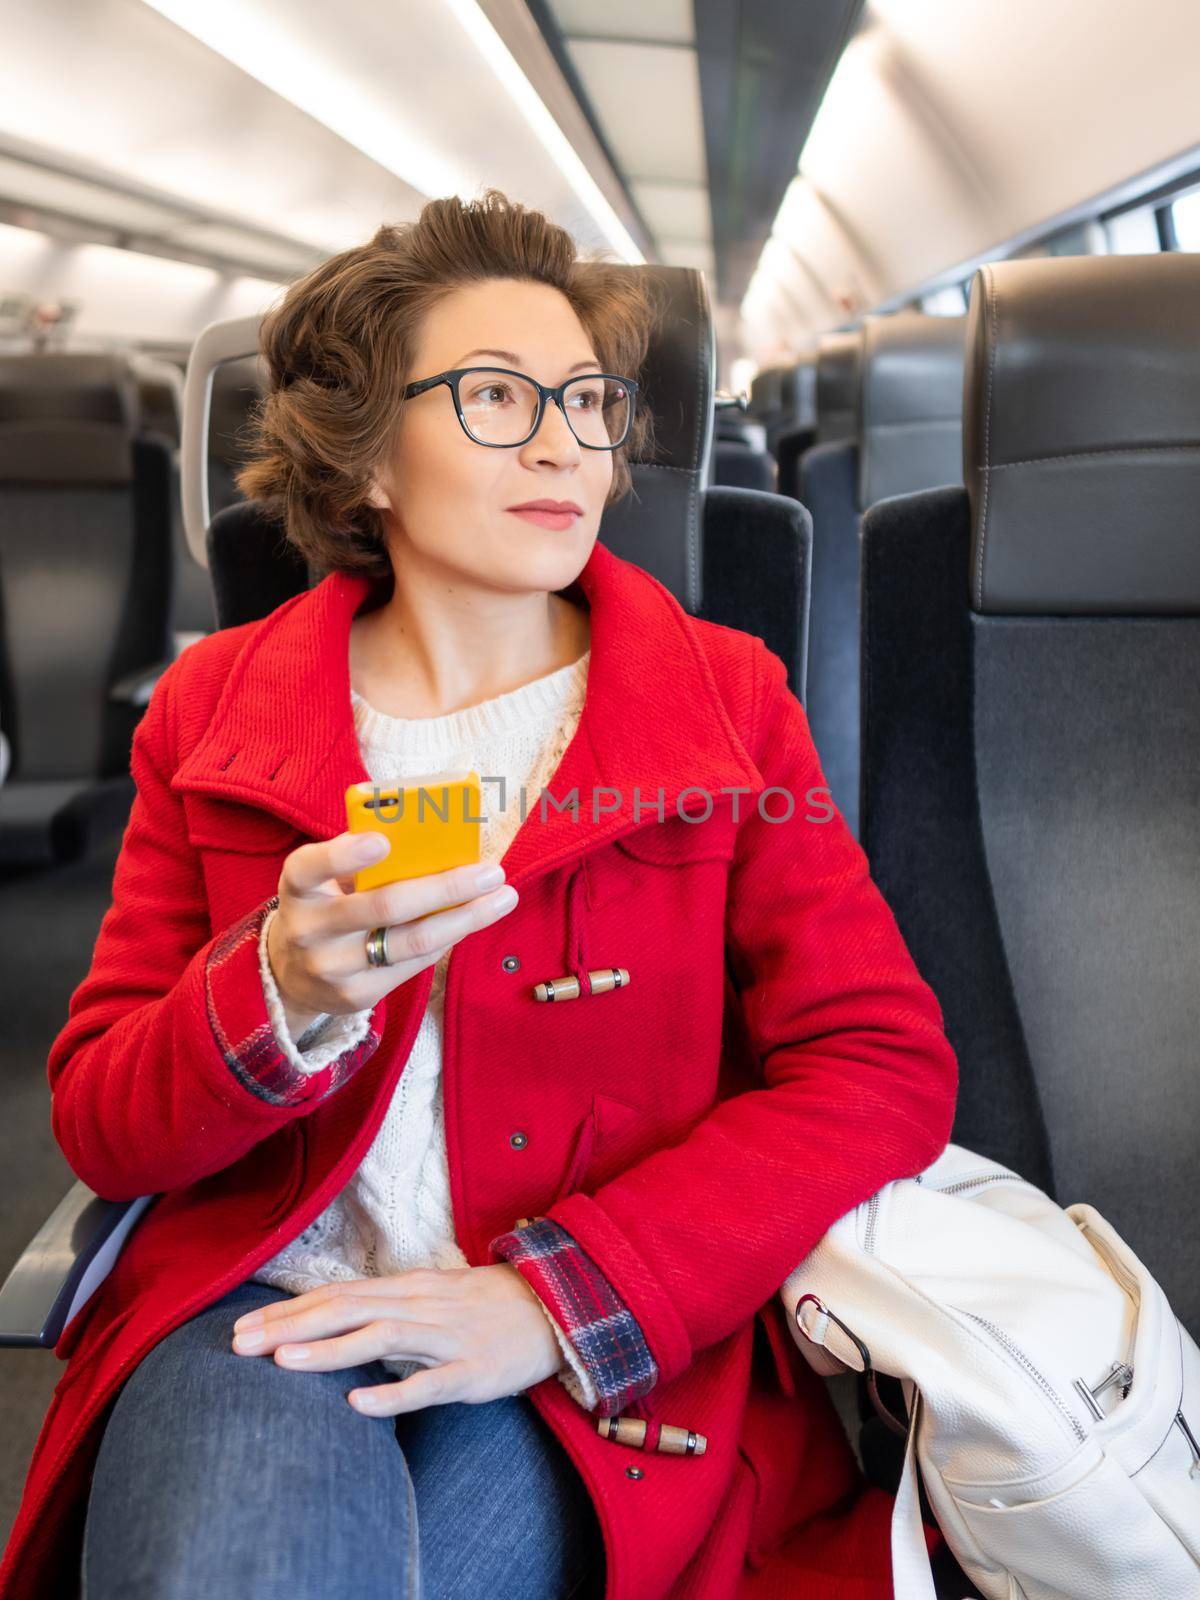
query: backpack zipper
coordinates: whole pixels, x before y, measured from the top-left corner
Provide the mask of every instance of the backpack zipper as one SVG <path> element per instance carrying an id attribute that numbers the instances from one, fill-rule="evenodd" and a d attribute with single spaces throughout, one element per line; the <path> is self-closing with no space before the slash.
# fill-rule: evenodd
<path id="1" fill-rule="evenodd" d="M 1175 1424 L 1179 1426 L 1191 1450 L 1193 1457 L 1193 1461 L 1189 1471 L 1189 1476 L 1193 1478 L 1200 1478 L 1200 1447 L 1185 1418 L 1181 1408 L 1176 1413 L 1173 1420 Z"/>
<path id="2" fill-rule="evenodd" d="M 1025 1353 L 1005 1331 L 989 1320 L 969 1311 L 962 1313 L 986 1328 L 1025 1369 L 1055 1406 L 1080 1442 L 1087 1442 L 1088 1434 L 1073 1412 L 1068 1408 L 1056 1390 Z"/>
<path id="3" fill-rule="evenodd" d="M 1109 1373 L 1096 1387 L 1090 1388 L 1081 1377 L 1076 1378 L 1073 1385 L 1099 1422 L 1105 1420 L 1106 1414 L 1098 1403 L 1098 1397 L 1102 1392 L 1116 1383 L 1120 1383 L 1122 1390 L 1122 1398 L 1127 1398 L 1134 1374 L 1132 1366 L 1125 1362 L 1114 1361 Z"/>
<path id="4" fill-rule="evenodd" d="M 930 1186 L 936 1193 L 951 1194 L 974 1188 L 982 1188 L 992 1183 L 1016 1181 L 1023 1184 L 1027 1182 L 1016 1174 L 1006 1170 L 1001 1172 L 982 1174 L 963 1178 L 944 1186 Z"/>
<path id="5" fill-rule="evenodd" d="M 933 1192 L 941 1194 L 955 1194 L 997 1182 L 1016 1182 L 1030 1186 L 1017 1174 L 1005 1169 L 1000 1172 L 982 1173 L 960 1179 L 943 1186 L 931 1184 L 925 1185 Z M 879 1191 L 868 1197 L 864 1237 L 864 1252 L 873 1255 L 879 1212 Z M 922 1173 L 916 1175 L 915 1181 L 921 1184 L 926 1176 Z"/>
<path id="6" fill-rule="evenodd" d="M 1086 1430 L 1055 1389 L 1019 1346 L 996 1324 L 977 1314 L 967 1311 L 962 1313 L 986 1328 L 993 1336 L 1029 1374 L 1055 1406 L 1080 1442 L 1086 1442 L 1088 1437 Z M 952 1194 L 998 1182 L 1017 1182 L 1032 1188 L 1020 1175 L 1006 1169 L 999 1172 L 988 1172 L 962 1178 L 944 1186 L 929 1185 L 933 1193 Z M 863 1251 L 873 1254 L 879 1214 L 879 1196 L 877 1192 L 868 1198 Z"/>

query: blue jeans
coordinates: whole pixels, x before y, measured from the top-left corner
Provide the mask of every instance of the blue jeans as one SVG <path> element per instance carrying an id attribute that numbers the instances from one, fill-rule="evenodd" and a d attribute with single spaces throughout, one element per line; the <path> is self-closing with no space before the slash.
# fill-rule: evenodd
<path id="1" fill-rule="evenodd" d="M 590 1600 L 603 1594 L 605 1569 L 602 1534 L 589 1494 L 574 1464 L 525 1393 L 479 1404 L 451 1403 L 380 1419 L 360 1415 L 345 1400 L 351 1388 L 397 1381 L 378 1361 L 323 1373 L 285 1370 L 268 1356 L 244 1357 L 231 1350 L 232 1324 L 242 1313 L 285 1297 L 277 1288 L 248 1281 L 162 1339 L 135 1368 L 118 1393 L 102 1437 L 91 1486 L 83 1541 L 82 1600 L 196 1600 L 237 1595 L 252 1600 L 487 1600 L 519 1595 L 525 1600 Z"/>

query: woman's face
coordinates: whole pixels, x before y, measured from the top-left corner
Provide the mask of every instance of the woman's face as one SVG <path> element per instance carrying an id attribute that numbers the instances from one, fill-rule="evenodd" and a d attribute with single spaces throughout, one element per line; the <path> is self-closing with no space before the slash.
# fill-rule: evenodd
<path id="1" fill-rule="evenodd" d="M 387 512 L 389 546 L 401 562 L 414 557 L 445 572 L 450 580 L 517 592 L 560 590 L 575 579 L 593 548 L 613 473 L 612 452 L 581 447 L 557 405 L 547 402 L 537 433 L 522 446 L 489 448 L 473 442 L 460 427 L 449 385 L 441 384 L 405 402 L 394 456 L 377 477 L 372 502 Z M 456 290 L 426 315 L 408 381 L 418 381 L 451 368 L 482 365 L 513 368 L 551 386 L 577 373 L 602 370 L 596 350 L 567 299 L 558 290 L 537 282 L 497 279 Z M 580 510 L 565 527 L 540 526 L 509 509 L 536 500 L 572 501 Z M 470 379 L 461 386 L 466 407 Z"/>

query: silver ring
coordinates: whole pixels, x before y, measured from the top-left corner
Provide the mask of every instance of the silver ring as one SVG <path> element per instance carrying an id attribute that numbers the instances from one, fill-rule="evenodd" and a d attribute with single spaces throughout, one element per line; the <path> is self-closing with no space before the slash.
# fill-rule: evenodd
<path id="1" fill-rule="evenodd" d="M 392 964 L 388 954 L 388 946 L 387 942 L 389 930 L 388 926 L 382 926 L 371 931 L 367 938 L 366 949 L 368 963 L 373 967 L 386 967 Z"/>

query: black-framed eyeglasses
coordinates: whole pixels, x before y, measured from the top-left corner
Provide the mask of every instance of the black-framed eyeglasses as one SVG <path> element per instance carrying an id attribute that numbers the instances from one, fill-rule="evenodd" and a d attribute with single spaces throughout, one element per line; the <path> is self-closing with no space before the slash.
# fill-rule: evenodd
<path id="1" fill-rule="evenodd" d="M 574 377 L 555 387 L 544 386 L 528 375 L 507 368 L 475 366 L 449 370 L 407 385 L 402 393 L 405 400 L 444 383 L 451 389 L 460 425 L 469 438 L 485 447 L 510 448 L 524 444 L 536 434 L 547 402 L 554 399 L 578 442 L 586 449 L 616 450 L 628 436 L 636 403 L 638 383 L 611 374 L 591 373 Z"/>

